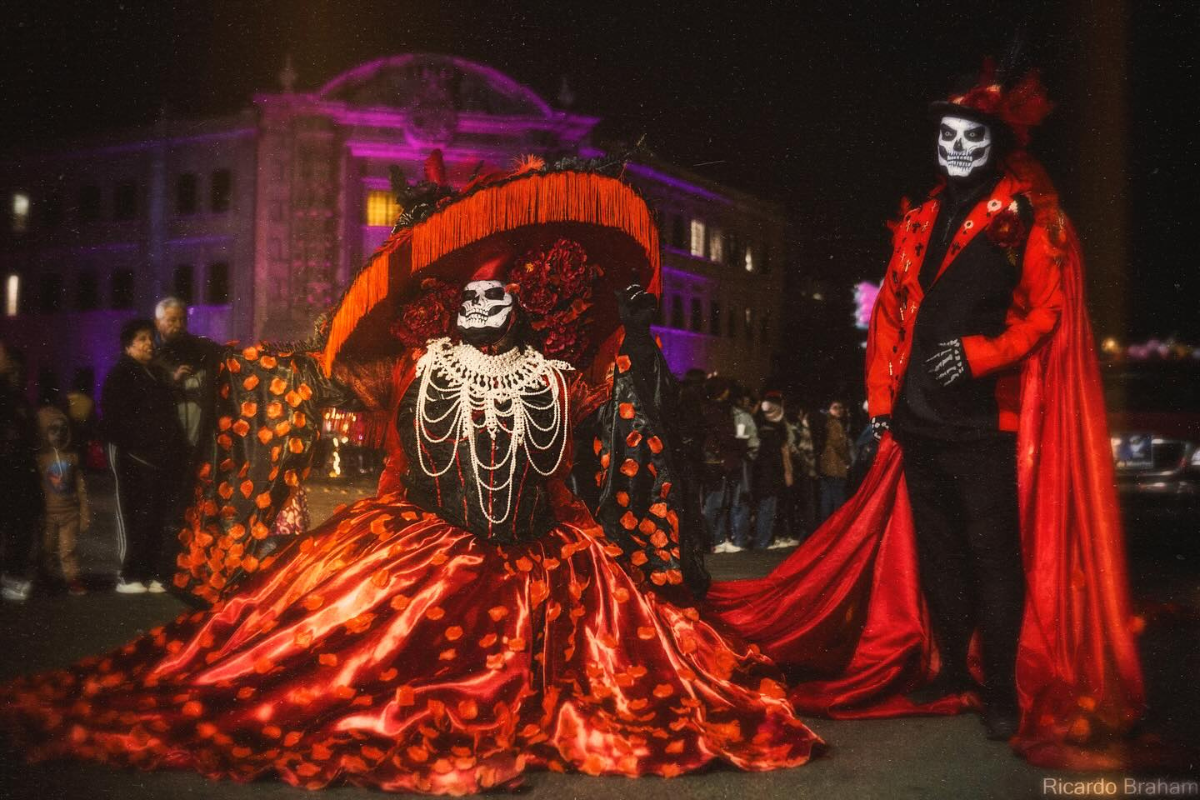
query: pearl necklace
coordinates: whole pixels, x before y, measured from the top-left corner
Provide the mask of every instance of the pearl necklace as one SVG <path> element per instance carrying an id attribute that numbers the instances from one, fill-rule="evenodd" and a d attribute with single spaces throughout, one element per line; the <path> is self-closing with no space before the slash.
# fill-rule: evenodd
<path id="1" fill-rule="evenodd" d="M 502 524 L 511 513 L 512 485 L 520 452 L 537 473 L 546 477 L 554 473 L 562 462 L 566 446 L 565 422 L 569 417 L 569 401 L 564 372 L 574 368 L 564 361 L 549 360 L 533 348 L 513 349 L 499 355 L 489 355 L 466 343 L 453 344 L 448 337 L 428 341 L 426 351 L 416 365 L 416 376 L 420 383 L 414 424 L 419 441 L 431 445 L 450 441 L 468 441 L 481 511 L 492 524 Z M 426 447 L 418 447 L 418 462 L 427 476 L 438 479 L 456 464 L 455 458 L 439 469 L 427 460 Z M 478 443 L 483 430 L 487 431 L 487 445 L 492 462 L 486 467 L 481 464 Z M 489 509 L 496 492 L 506 491 L 502 516 L 494 517 Z M 502 430 L 510 436 L 506 453 L 494 453 L 497 434 Z M 536 456 L 552 451 L 558 445 L 553 463 L 543 469 Z M 484 470 L 494 475 L 506 468 L 507 476 L 500 484 L 484 480 Z M 550 423 L 539 425 L 533 413 L 550 411 Z M 440 413 L 434 410 L 433 403 L 446 404 Z M 490 502 L 483 502 L 485 490 Z"/>

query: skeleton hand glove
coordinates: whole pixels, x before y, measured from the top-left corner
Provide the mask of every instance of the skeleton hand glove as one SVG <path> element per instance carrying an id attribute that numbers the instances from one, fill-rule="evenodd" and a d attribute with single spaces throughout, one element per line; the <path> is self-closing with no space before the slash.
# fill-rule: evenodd
<path id="1" fill-rule="evenodd" d="M 940 343 L 939 348 L 933 355 L 925 360 L 926 371 L 943 387 L 950 387 L 969 377 L 968 366 L 961 339 L 956 339 L 946 342 Z"/>
<path id="2" fill-rule="evenodd" d="M 870 421 L 873 436 L 877 441 L 882 439 L 885 433 L 890 431 L 891 415 L 880 415 L 871 418 Z"/>

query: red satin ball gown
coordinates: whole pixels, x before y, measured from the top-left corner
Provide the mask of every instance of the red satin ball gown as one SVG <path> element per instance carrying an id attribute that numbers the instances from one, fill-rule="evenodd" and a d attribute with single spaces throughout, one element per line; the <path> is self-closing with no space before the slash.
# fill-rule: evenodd
<path id="1" fill-rule="evenodd" d="M 72 667 L 22 679 L 2 689 L 6 726 L 32 759 L 78 758 L 150 769 L 180 768 L 245 782 L 271 773 L 294 785 L 317 789 L 338 781 L 390 790 L 461 794 L 517 782 L 527 768 L 605 774 L 676 776 L 718 760 L 751 771 L 803 765 L 822 743 L 795 715 L 776 667 L 755 648 L 726 637 L 689 608 L 649 592 L 617 558 L 621 551 L 562 483 L 520 463 L 507 526 L 481 522 L 473 469 L 461 465 L 434 480 L 412 460 L 405 478 L 410 489 L 356 502 L 277 554 L 274 563 L 209 611 L 187 614 L 104 656 L 88 658 Z M 419 446 L 412 418 L 418 382 L 410 383 L 395 424 L 408 454 Z M 476 442 L 449 440 L 425 455 L 436 466 L 467 452 Z"/>

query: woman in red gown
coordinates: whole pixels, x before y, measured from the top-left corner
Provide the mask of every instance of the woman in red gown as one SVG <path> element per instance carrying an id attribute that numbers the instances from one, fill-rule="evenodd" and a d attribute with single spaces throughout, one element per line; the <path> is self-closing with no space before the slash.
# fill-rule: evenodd
<path id="1" fill-rule="evenodd" d="M 79 758 L 146 768 L 181 768 L 244 782 L 270 773 L 309 789 L 340 781 L 392 790 L 461 794 L 513 783 L 528 768 L 603 774 L 674 776 L 719 760 L 750 771 L 802 765 L 822 743 L 794 714 L 779 674 L 766 656 L 699 619 L 683 577 L 697 575 L 680 534 L 686 473 L 671 460 L 670 375 L 648 331 L 653 299 L 631 283 L 657 288 L 657 240 L 645 203 L 620 182 L 572 164 L 552 171 L 533 161 L 512 174 L 483 176 L 455 195 L 435 157 L 422 184 L 404 189 L 402 223 L 354 282 L 325 328 L 323 347 L 255 348 L 228 354 L 221 380 L 224 409 L 214 459 L 202 469 L 176 585 L 213 605 L 147 633 L 119 650 L 3 687 L 0 718 L 32 759 Z M 348 506 L 304 537 L 284 542 L 269 536 L 271 520 L 306 473 L 320 407 L 356 403 L 380 421 L 391 454 L 378 496 Z"/>

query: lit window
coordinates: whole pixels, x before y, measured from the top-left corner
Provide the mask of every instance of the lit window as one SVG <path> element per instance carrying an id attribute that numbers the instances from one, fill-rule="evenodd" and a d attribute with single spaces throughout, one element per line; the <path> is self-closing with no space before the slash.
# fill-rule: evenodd
<path id="1" fill-rule="evenodd" d="M 5 316 L 9 317 L 13 317 L 18 314 L 19 304 L 20 276 L 16 274 L 11 274 L 7 276 L 5 288 Z"/>
<path id="2" fill-rule="evenodd" d="M 714 228 L 711 232 L 709 238 L 709 257 L 713 262 L 724 263 L 724 240 L 722 232 L 718 229 Z"/>
<path id="3" fill-rule="evenodd" d="M 29 196 L 23 193 L 14 193 L 12 200 L 12 231 L 15 233 L 23 233 L 27 230 L 30 205 L 30 201 Z"/>
<path id="4" fill-rule="evenodd" d="M 704 257 L 705 251 L 705 226 L 703 222 L 698 220 L 693 219 L 691 222 L 691 255 L 699 257 Z"/>
<path id="5" fill-rule="evenodd" d="M 394 226 L 401 212 L 399 205 L 390 191 L 384 190 L 375 190 L 367 192 L 365 212 L 365 220 L 367 226 L 390 227 Z"/>
<path id="6" fill-rule="evenodd" d="M 755 264 L 752 249 L 747 245 L 744 256 L 744 267 L 747 272 L 753 272 L 755 268 Z"/>

